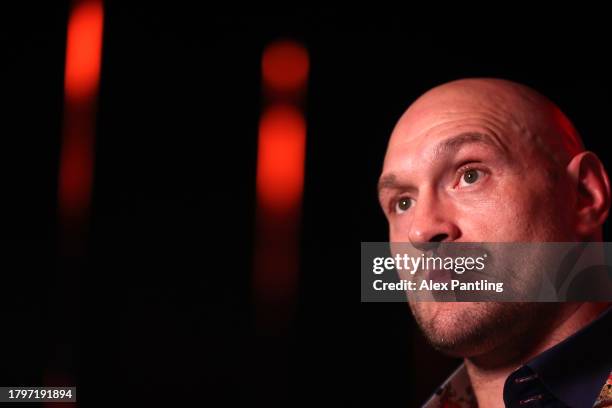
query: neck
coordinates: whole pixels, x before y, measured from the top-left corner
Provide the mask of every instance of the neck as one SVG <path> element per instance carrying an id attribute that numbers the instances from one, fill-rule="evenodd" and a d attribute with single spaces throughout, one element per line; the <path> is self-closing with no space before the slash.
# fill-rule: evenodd
<path id="1" fill-rule="evenodd" d="M 515 343 L 510 342 L 486 354 L 465 358 L 465 364 L 479 407 L 504 408 L 503 391 L 506 378 L 515 370 L 534 357 L 578 331 L 592 321 L 610 305 L 603 303 L 584 303 L 572 304 L 568 303 L 551 323 L 548 329 L 537 342 L 531 344 L 528 349 L 520 350 Z M 500 356 L 507 356 L 508 358 L 500 359 Z"/>

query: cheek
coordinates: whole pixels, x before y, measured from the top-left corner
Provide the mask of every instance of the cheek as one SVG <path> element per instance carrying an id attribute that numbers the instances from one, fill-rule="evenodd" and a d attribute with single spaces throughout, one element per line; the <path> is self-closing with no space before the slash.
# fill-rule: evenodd
<path id="1" fill-rule="evenodd" d="M 539 183 L 531 183 L 525 194 L 524 203 L 526 218 L 529 221 L 534 240 L 538 239 L 542 241 L 573 241 L 570 224 L 568 216 L 568 203 L 567 190 L 563 188 L 561 180 L 554 181 L 548 176 L 541 174 L 539 179 Z"/>
<path id="2" fill-rule="evenodd" d="M 558 202 L 559 198 L 553 187 L 542 180 L 535 180 L 529 185 L 516 180 L 511 180 L 499 184 L 492 190 L 463 204 L 460 208 L 460 215 L 458 219 L 467 238 L 474 241 L 504 242 L 513 241 L 563 241 L 567 239 L 564 218 Z"/>
<path id="3" fill-rule="evenodd" d="M 508 182 L 498 182 L 488 188 L 476 193 L 465 194 L 459 201 L 457 222 L 464 235 L 464 239 L 472 241 L 504 242 L 517 240 L 526 235 L 532 223 L 531 209 L 528 200 L 525 200 L 525 190 L 517 187 L 516 183 Z"/>
<path id="4" fill-rule="evenodd" d="M 500 231 L 500 226 L 504 224 L 509 225 L 504 220 L 512 218 L 512 214 L 509 213 L 510 208 L 501 204 L 497 197 L 488 197 L 477 200 L 463 202 L 458 206 L 457 213 L 457 224 L 462 233 L 463 240 L 475 242 L 482 241 L 487 241 L 492 242 L 499 241 L 499 237 L 505 235 L 505 231 Z"/>
<path id="5" fill-rule="evenodd" d="M 400 216 L 389 222 L 389 240 L 392 242 L 408 242 L 409 240 L 408 233 L 409 229 L 408 216 Z"/>

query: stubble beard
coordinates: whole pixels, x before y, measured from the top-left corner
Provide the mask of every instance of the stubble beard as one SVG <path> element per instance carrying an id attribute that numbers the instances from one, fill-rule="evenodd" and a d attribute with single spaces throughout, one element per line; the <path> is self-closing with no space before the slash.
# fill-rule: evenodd
<path id="1" fill-rule="evenodd" d="M 554 318 L 556 309 L 553 304 L 539 303 L 506 303 L 484 302 L 415 302 L 410 304 L 414 316 L 423 333 L 432 346 L 438 350 L 452 356 L 467 358 L 496 353 L 503 353 L 505 349 L 510 350 L 515 354 L 529 348 L 531 343 L 536 342 L 541 333 L 545 332 L 548 325 Z"/>

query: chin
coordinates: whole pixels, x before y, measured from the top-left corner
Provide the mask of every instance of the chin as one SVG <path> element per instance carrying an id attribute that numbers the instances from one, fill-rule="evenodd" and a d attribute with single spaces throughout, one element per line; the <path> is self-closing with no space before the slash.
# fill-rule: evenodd
<path id="1" fill-rule="evenodd" d="M 465 302 L 412 302 L 410 306 L 417 322 L 425 336 L 434 348 L 455 357 L 471 357 L 487 353 L 499 347 L 509 339 L 516 339 L 519 333 L 530 326 L 527 316 L 535 316 L 533 308 L 538 308 L 537 304 L 523 303 Z"/>

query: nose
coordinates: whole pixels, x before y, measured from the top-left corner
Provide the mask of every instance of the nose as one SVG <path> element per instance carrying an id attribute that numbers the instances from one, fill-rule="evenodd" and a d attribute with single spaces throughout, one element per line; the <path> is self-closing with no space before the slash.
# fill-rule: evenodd
<path id="1" fill-rule="evenodd" d="M 451 203 L 446 203 L 436 194 L 432 192 L 428 193 L 425 192 L 420 195 L 413 209 L 413 212 L 407 226 L 407 232 L 408 238 L 413 246 L 422 250 L 430 249 L 439 243 L 444 242 L 451 242 L 456 240 L 461 236 L 461 232 L 454 218 L 454 212 Z"/>

